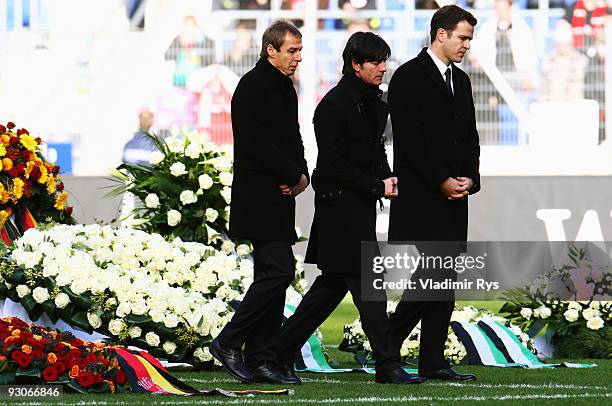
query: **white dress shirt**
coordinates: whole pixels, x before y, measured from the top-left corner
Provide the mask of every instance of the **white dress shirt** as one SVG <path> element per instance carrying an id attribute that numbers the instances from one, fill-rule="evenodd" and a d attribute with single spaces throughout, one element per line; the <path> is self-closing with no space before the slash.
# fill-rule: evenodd
<path id="1" fill-rule="evenodd" d="M 451 87 L 453 94 L 454 92 L 453 75 L 452 62 L 451 64 L 450 62 L 448 66 L 435 55 L 431 49 L 432 48 L 427 48 L 427 52 L 429 55 L 433 60 L 441 75 L 444 82 L 446 83 L 446 78 L 445 73 L 448 68 L 451 68 Z"/>

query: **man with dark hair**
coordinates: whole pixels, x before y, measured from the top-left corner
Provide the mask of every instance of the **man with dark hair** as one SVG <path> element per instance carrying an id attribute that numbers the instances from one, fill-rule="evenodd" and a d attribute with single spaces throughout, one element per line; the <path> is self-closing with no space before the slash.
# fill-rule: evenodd
<path id="1" fill-rule="evenodd" d="M 242 77 L 232 97 L 232 123 L 234 139 L 234 178 L 232 187 L 230 237 L 251 240 L 254 250 L 254 280 L 233 317 L 210 346 L 210 353 L 220 361 L 229 374 L 243 382 L 263 382 L 289 384 L 301 383 L 299 378 L 285 376 L 276 369 L 275 362 L 285 300 L 285 293 L 295 274 L 292 246 L 297 239 L 295 228 L 295 199 L 307 186 L 309 181 L 302 140 L 299 132 L 297 95 L 291 77 L 301 61 L 302 37 L 295 27 L 285 22 L 276 22 L 262 34 L 265 53 L 253 69 Z M 241 350 L 243 344 L 246 348 L 243 361 Z"/>
<path id="2" fill-rule="evenodd" d="M 389 99 L 393 129 L 394 169 L 402 194 L 392 201 L 389 222 L 389 240 L 397 242 L 417 242 L 417 249 L 422 253 L 425 247 L 444 251 L 450 249 L 453 255 L 458 255 L 457 249 L 467 240 L 468 205 L 467 196 L 480 190 L 479 167 L 479 141 L 470 81 L 467 75 L 452 63 L 460 63 L 469 48 L 477 21 L 470 13 L 454 5 L 441 7 L 434 15 L 431 22 L 432 47 L 423 49 L 417 57 L 404 64 L 395 72 L 389 87 Z M 419 375 L 432 379 L 467 380 L 476 379 L 473 375 L 460 374 L 450 368 L 443 355 L 450 319 L 454 306 L 454 292 L 450 291 L 440 299 L 415 301 L 415 293 L 407 290 L 390 319 L 390 334 L 396 348 L 400 348 L 404 340 L 421 321 Z M 419 248 L 419 242 L 435 242 L 424 244 Z"/>
<path id="3" fill-rule="evenodd" d="M 380 97 L 382 93 L 378 87 L 382 82 L 386 67 L 385 62 L 390 55 L 390 48 L 382 38 L 372 33 L 357 32 L 350 37 L 343 53 L 343 77 L 335 87 L 329 91 L 316 108 L 314 119 L 315 134 L 318 148 L 317 167 L 313 174 L 313 186 L 315 190 L 315 210 L 305 262 L 317 264 L 321 272 L 293 314 L 282 327 L 278 363 L 285 374 L 294 374 L 291 369 L 295 354 L 315 330 L 333 311 L 349 291 L 360 314 L 363 328 L 369 338 L 376 361 L 376 381 L 380 383 L 408 384 L 423 382 L 421 378 L 409 375 L 400 366 L 399 349 L 394 349 L 388 335 L 385 292 L 364 292 L 360 277 L 361 267 L 361 241 L 376 241 L 376 201 L 384 197 L 391 198 L 397 196 L 396 179 L 392 177 L 385 152 L 383 134 L 387 120 L 387 107 Z M 380 295 L 377 301 L 372 301 L 372 294 Z"/>

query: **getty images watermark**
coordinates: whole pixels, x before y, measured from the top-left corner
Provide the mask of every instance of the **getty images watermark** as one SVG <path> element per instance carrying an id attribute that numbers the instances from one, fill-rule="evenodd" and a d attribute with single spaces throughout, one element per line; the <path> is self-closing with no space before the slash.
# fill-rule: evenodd
<path id="1" fill-rule="evenodd" d="M 505 241 L 499 242 L 406 242 L 399 243 L 373 242 L 362 242 L 361 274 L 363 295 L 366 300 L 380 300 L 384 298 L 393 299 L 427 301 L 450 300 L 506 300 L 514 288 L 527 291 L 534 300 L 612 300 L 612 242 L 561 242 Z"/>

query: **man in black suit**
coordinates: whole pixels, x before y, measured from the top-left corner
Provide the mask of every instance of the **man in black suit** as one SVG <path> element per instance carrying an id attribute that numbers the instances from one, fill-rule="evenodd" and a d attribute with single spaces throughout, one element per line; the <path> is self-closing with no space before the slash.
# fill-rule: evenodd
<path id="1" fill-rule="evenodd" d="M 294 279 L 295 271 L 292 246 L 297 239 L 295 228 L 295 197 L 307 187 L 309 180 L 303 145 L 299 130 L 297 95 L 291 79 L 301 59 L 302 42 L 299 30 L 290 23 L 279 21 L 270 26 L 263 34 L 261 57 L 254 68 L 242 77 L 232 98 L 232 123 L 234 139 L 234 175 L 232 187 L 230 237 L 251 240 L 254 250 L 254 280 L 234 316 L 210 346 L 211 354 L 220 361 L 227 372 L 243 382 L 300 383 L 299 378 L 285 376 L 276 369 L 275 362 L 285 300 L 285 291 Z M 244 361 L 241 352 L 243 344 L 245 348 Z"/>
<path id="2" fill-rule="evenodd" d="M 376 381 L 382 383 L 421 383 L 423 378 L 410 375 L 400 368 L 399 349 L 394 349 L 389 337 L 384 292 L 365 291 L 367 284 L 361 284 L 361 258 L 370 254 L 362 252 L 361 241 L 376 241 L 376 201 L 384 197 L 391 198 L 396 196 L 395 179 L 391 174 L 385 151 L 383 135 L 388 116 L 387 105 L 381 99 L 382 92 L 378 88 L 382 81 L 390 51 L 389 47 L 382 38 L 372 33 L 357 32 L 350 37 L 343 53 L 343 76 L 337 86 L 330 90 L 317 106 L 314 117 L 314 128 L 318 148 L 317 167 L 313 174 L 313 186 L 315 190 L 315 212 L 305 262 L 317 264 L 321 272 L 291 317 L 283 324 L 278 359 L 281 370 L 290 375 L 295 354 L 314 331 L 333 311 L 349 291 L 360 314 L 363 328 L 369 338 L 376 361 Z"/>
<path id="3" fill-rule="evenodd" d="M 389 222 L 389 241 L 442 242 L 465 242 L 467 238 L 468 204 L 467 196 L 480 190 L 479 161 L 480 151 L 471 86 L 468 76 L 454 64 L 461 62 L 470 45 L 477 20 L 469 12 L 451 4 L 437 10 L 431 21 L 431 47 L 423 49 L 418 56 L 401 66 L 395 73 L 390 84 L 389 93 L 394 146 L 394 173 L 398 178 L 400 196 L 392 201 Z M 444 358 L 444 348 L 450 319 L 454 306 L 453 291 L 441 301 L 415 301 L 408 289 L 390 320 L 392 338 L 396 347 L 400 348 L 404 340 L 421 320 L 419 374 L 427 378 L 461 380 L 476 379 L 473 375 L 460 374 L 453 370 Z M 460 252 L 451 245 L 438 244 L 438 252 L 450 249 L 455 256 Z"/>

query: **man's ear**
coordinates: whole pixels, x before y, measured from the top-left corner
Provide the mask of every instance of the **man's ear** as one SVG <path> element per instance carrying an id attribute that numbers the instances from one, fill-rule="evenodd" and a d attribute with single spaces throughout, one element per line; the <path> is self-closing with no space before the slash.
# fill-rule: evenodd
<path id="1" fill-rule="evenodd" d="M 447 37 L 447 31 L 443 28 L 439 28 L 436 33 L 436 38 L 437 38 L 439 42 L 444 42 L 444 41 Z"/>
<path id="2" fill-rule="evenodd" d="M 353 59 L 351 63 L 354 72 L 359 72 L 361 69 L 361 65 L 358 63 Z"/>
<path id="3" fill-rule="evenodd" d="M 266 49 L 268 56 L 269 57 L 274 58 L 276 55 L 277 51 L 272 44 L 268 44 L 266 48 Z"/>

